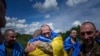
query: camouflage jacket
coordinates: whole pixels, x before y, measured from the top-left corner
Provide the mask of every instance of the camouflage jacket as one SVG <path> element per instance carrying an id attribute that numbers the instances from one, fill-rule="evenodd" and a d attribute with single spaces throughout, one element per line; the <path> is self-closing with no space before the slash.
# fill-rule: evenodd
<path id="1" fill-rule="evenodd" d="M 80 56 L 100 56 L 100 44 L 95 41 L 93 47 L 92 49 L 91 47 L 91 49 L 88 53 L 84 50 L 86 50 L 84 45 L 82 45 L 79 55 Z"/>

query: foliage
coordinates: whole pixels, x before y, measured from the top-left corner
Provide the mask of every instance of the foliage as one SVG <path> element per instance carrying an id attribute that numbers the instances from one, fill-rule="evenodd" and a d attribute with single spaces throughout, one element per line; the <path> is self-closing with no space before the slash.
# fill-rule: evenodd
<path id="1" fill-rule="evenodd" d="M 63 40 L 67 38 L 65 37 L 68 37 L 70 35 L 70 31 L 73 29 L 75 29 L 78 33 L 77 32 L 78 36 L 77 36 L 80 41 L 81 37 L 80 39 L 80 32 L 79 34 L 80 30 L 80 26 L 76 26 L 78 27 L 73 27 L 69 30 L 64 33 L 61 33 L 60 31 L 61 36 L 62 34 Z"/>
<path id="2" fill-rule="evenodd" d="M 21 44 L 23 44 L 21 45 L 25 48 L 29 39 L 33 37 L 30 35 L 24 34 L 20 35 L 22 34 L 17 34 L 17 41 Z"/>

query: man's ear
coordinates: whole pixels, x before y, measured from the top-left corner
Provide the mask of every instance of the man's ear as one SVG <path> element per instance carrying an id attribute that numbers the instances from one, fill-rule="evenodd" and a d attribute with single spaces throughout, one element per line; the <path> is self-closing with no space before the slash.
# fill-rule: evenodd
<path id="1" fill-rule="evenodd" d="M 52 31 L 51 28 L 50 31 Z"/>
<path id="2" fill-rule="evenodd" d="M 96 30 L 96 36 L 99 35 L 100 35 L 100 34 L 99 30 Z"/>
<path id="3" fill-rule="evenodd" d="M 41 34 L 39 35 L 44 35 L 42 33 L 42 29 L 41 31 Z"/>

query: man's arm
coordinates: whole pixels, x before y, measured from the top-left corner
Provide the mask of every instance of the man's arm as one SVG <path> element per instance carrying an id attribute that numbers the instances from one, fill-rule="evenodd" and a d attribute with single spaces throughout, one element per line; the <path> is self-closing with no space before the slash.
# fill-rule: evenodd
<path id="1" fill-rule="evenodd" d="M 47 42 L 44 42 L 40 41 L 37 46 L 39 48 L 46 53 L 51 55 L 52 53 L 53 55 L 53 52 L 51 44 Z"/>

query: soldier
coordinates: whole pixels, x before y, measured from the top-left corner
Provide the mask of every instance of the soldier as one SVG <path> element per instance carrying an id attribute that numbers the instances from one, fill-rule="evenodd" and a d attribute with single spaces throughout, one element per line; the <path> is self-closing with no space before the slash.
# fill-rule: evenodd
<path id="1" fill-rule="evenodd" d="M 82 39 L 83 43 L 81 46 L 80 53 L 79 51 L 79 56 L 100 56 L 100 46 L 98 42 L 96 40 L 96 35 L 97 31 L 96 33 L 96 28 L 94 24 L 91 22 L 85 22 L 81 25 L 80 30 L 80 35 Z"/>

